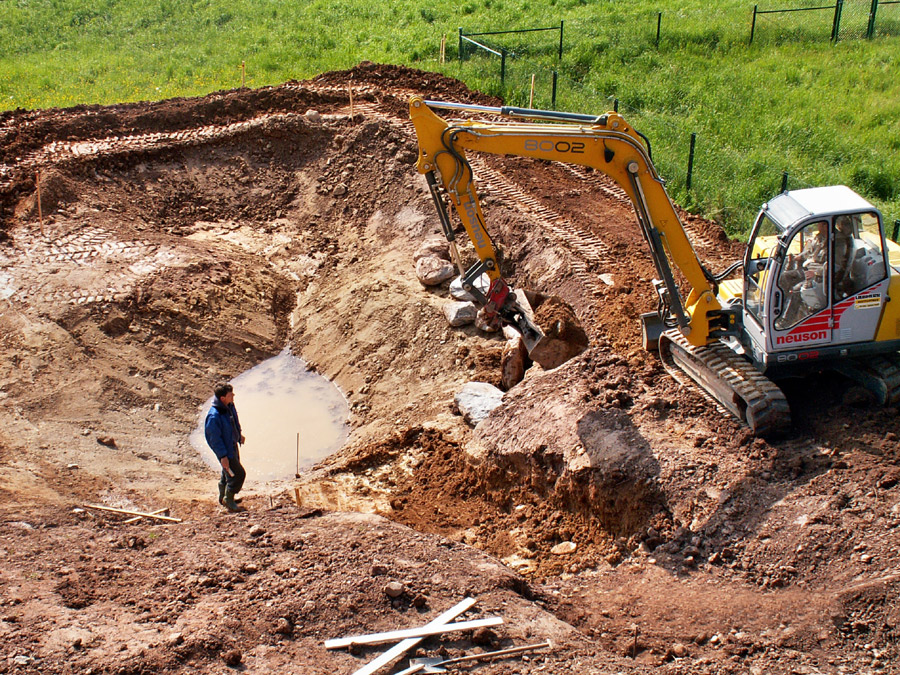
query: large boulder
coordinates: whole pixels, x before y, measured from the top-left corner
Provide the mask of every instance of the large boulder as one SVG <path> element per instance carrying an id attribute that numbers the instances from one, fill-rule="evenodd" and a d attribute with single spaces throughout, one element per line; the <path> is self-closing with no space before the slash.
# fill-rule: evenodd
<path id="1" fill-rule="evenodd" d="M 435 257 L 447 261 L 451 260 L 449 243 L 445 238 L 438 236 L 433 236 L 426 239 L 419 247 L 413 255 L 413 260 L 417 262 L 424 257 Z"/>

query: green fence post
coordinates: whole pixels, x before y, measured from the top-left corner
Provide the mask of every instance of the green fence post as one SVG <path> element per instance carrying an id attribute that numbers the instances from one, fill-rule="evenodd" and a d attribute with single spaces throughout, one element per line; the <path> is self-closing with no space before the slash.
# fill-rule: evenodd
<path id="1" fill-rule="evenodd" d="M 696 139 L 696 133 L 692 132 L 690 138 L 690 146 L 687 172 L 686 185 L 686 190 L 690 191 L 692 182 L 693 165 Z"/>
<path id="2" fill-rule="evenodd" d="M 662 12 L 658 12 L 657 21 L 656 42 L 656 46 L 658 49 L 660 39 L 661 27 L 661 20 Z"/>
<path id="3" fill-rule="evenodd" d="M 557 82 L 558 80 L 558 71 L 552 71 L 552 83 L 551 104 L 551 108 L 555 110 L 556 108 Z"/>
<path id="4" fill-rule="evenodd" d="M 463 60 L 463 28 L 459 26 L 458 33 L 459 37 L 458 52 L 458 60 L 461 61 Z"/>
<path id="5" fill-rule="evenodd" d="M 755 26 L 758 6 L 754 4 L 753 12 L 750 37 L 749 44 L 752 44 L 754 36 L 755 30 Z"/>
<path id="6" fill-rule="evenodd" d="M 843 0 L 836 0 L 836 1 L 831 40 L 835 42 L 839 40 L 839 34 Z"/>
<path id="7" fill-rule="evenodd" d="M 501 48 L 501 83 L 502 85 L 505 81 L 506 60 L 507 52 L 505 48 Z"/>
<path id="8" fill-rule="evenodd" d="M 895 220 L 894 225 L 892 236 L 892 241 L 897 242 L 898 240 L 898 234 L 900 234 L 900 220 Z"/>
<path id="9" fill-rule="evenodd" d="M 866 37 L 871 38 L 874 36 L 875 22 L 878 5 L 878 0 L 872 0 L 870 8 L 869 19 L 867 29 Z"/>
<path id="10" fill-rule="evenodd" d="M 564 21 L 560 20 L 560 36 L 559 41 L 558 60 L 561 61 L 563 52 L 563 39 Z"/>
<path id="11" fill-rule="evenodd" d="M 784 170 L 782 177 L 781 192 L 783 193 L 787 191 L 788 181 L 788 173 Z"/>

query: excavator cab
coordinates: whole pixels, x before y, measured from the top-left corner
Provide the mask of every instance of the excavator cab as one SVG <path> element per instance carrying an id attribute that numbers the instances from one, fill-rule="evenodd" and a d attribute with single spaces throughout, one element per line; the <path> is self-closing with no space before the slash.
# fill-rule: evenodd
<path id="1" fill-rule="evenodd" d="M 745 307 L 743 342 L 758 368 L 771 376 L 809 369 L 812 363 L 842 359 L 865 352 L 876 338 L 888 296 L 890 276 L 881 215 L 872 204 L 844 185 L 784 192 L 763 206 L 752 232 L 745 261 L 744 289 Z"/>

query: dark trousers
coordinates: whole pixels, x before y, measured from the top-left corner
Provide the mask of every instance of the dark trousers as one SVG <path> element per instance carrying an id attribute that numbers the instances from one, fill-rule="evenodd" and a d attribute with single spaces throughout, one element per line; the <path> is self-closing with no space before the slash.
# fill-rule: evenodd
<path id="1" fill-rule="evenodd" d="M 219 484 L 220 490 L 223 489 L 233 495 L 236 495 L 242 488 L 247 473 L 241 464 L 239 455 L 237 453 L 229 459 L 229 466 L 234 475 L 230 477 L 223 467 Z"/>

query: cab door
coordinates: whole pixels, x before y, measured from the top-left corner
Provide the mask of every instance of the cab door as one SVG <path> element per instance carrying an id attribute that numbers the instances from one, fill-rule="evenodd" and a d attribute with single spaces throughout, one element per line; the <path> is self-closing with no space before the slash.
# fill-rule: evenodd
<path id="1" fill-rule="evenodd" d="M 832 336 L 832 307 L 830 287 L 831 280 L 828 271 L 828 258 L 830 250 L 830 222 L 826 219 L 817 219 L 806 224 L 795 232 L 786 245 L 786 252 L 782 266 L 775 272 L 777 276 L 771 288 L 773 294 L 779 294 L 778 312 L 770 317 L 770 343 L 773 351 L 791 350 L 830 343 Z"/>
<path id="2" fill-rule="evenodd" d="M 833 220 L 831 258 L 832 262 L 830 283 L 832 308 L 832 343 L 839 344 L 866 342 L 874 340 L 884 306 L 889 282 L 879 215 L 873 212 L 852 214 L 837 215 Z"/>

